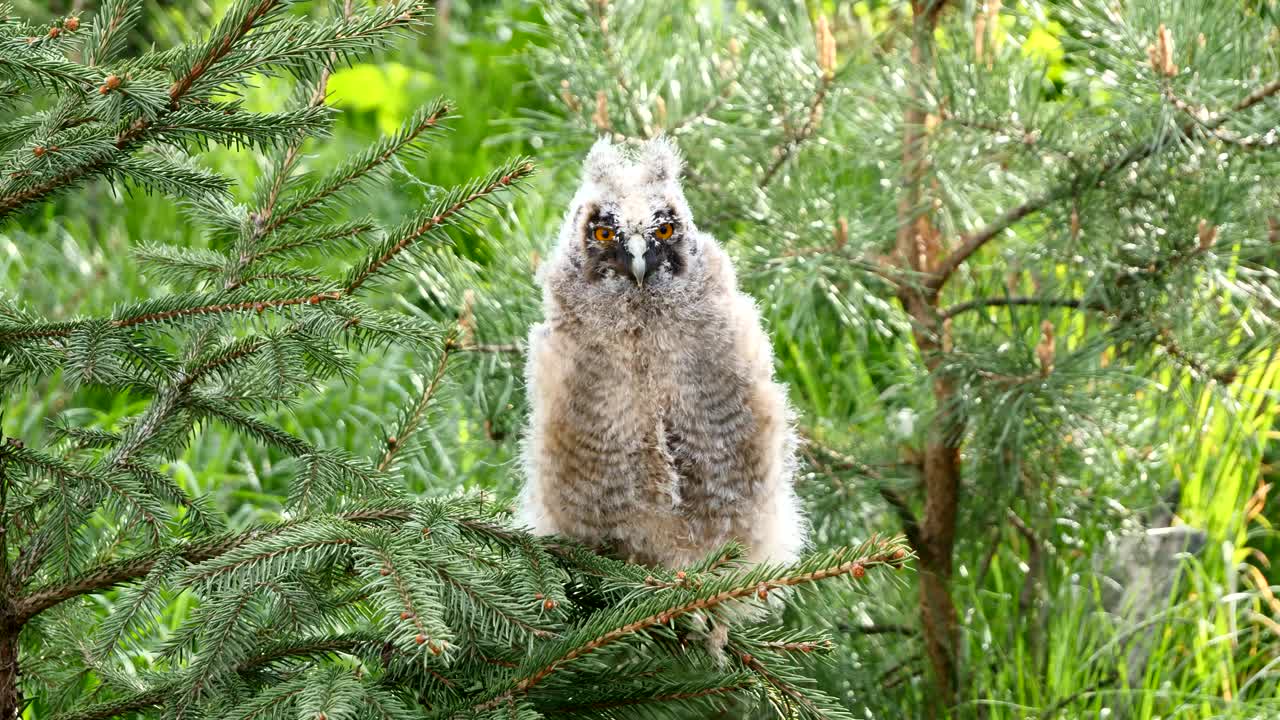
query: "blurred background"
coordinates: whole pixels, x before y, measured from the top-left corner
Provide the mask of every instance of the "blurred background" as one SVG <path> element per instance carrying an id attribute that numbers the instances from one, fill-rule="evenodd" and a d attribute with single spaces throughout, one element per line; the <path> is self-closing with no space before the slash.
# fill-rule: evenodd
<path id="1" fill-rule="evenodd" d="M 896 121 L 910 6 L 877 1 L 619 3 L 438 0 L 434 26 L 424 34 L 338 70 L 329 82 L 330 104 L 342 111 L 330 137 L 307 145 L 307 166 L 328 167 L 389 132 L 434 95 L 450 96 L 458 107 L 449 138 L 393 171 L 398 193 L 368 195 L 364 209 L 388 222 L 515 154 L 533 155 L 540 172 L 509 208 L 488 218 L 433 270 L 424 268 L 385 298 L 385 304 L 447 323 L 465 315 L 477 341 L 495 351 L 463 354 L 445 377 L 449 392 L 433 407 L 424 447 L 403 473 L 412 490 L 429 495 L 481 489 L 509 499 L 521 481 L 516 460 L 525 410 L 520 342 L 541 311 L 533 273 L 552 242 L 585 148 L 597 134 L 640 135 L 664 127 L 690 155 L 686 181 L 696 219 L 725 242 L 739 263 L 741 282 L 763 305 L 807 445 L 801 482 L 820 546 L 846 544 L 903 528 L 895 497 L 919 508 L 915 473 L 930 412 L 925 369 L 891 289 L 875 283 L 876 253 L 887 254 L 895 223 Z M 969 436 L 952 590 L 961 629 L 961 713 L 980 717 L 1280 717 L 1280 537 L 1280 504 L 1267 493 L 1277 476 L 1279 366 L 1268 348 L 1246 347 L 1241 381 L 1225 386 L 1157 368 L 1168 349 L 1096 336 L 1096 326 L 1043 310 L 1058 327 L 1058 368 L 1066 379 L 1027 394 L 1001 387 L 964 396 Z M 974 105 L 1004 109 L 999 128 L 962 128 L 938 154 L 940 193 L 987 199 L 953 207 L 962 225 L 1051 175 L 1042 157 L 1117 140 L 1116 126 L 1170 121 L 1090 63 L 1121 42 L 1082 46 L 1093 20 L 1107 21 L 1110 3 L 1064 2 L 962 3 L 951 9 L 971 31 L 980 20 L 996 66 L 940 64 L 939 87 L 976 87 Z M 118 303 L 174 291 L 141 272 L 129 252 L 145 242 L 204 248 L 208 239 L 170 199 L 98 184 L 0 227 L 0 284 L 50 320 L 106 311 Z M 913 578 L 870 597 L 835 592 L 790 618 L 829 629 L 838 647 L 812 670 L 858 717 L 913 717 L 930 715 L 929 667 L 921 643 Z M 279 414 L 283 426 L 317 444 L 375 457 L 387 441 L 380 428 L 430 379 L 435 359 L 392 350 L 363 356 L 355 379 L 318 388 Z M 189 493 L 211 495 L 238 525 L 279 513 L 294 466 L 220 428 L 205 428 L 174 468 Z M 1080 246 L 1077 214 L 1068 208 L 1045 222 L 1063 241 L 1038 253 L 1034 236 L 1011 239 L 1013 251 L 975 255 L 969 290 L 1093 286 L 1076 275 L 1121 243 L 1122 209 L 1102 207 Z M 110 427 L 146 399 L 65 390 L 57 381 L 2 400 L 4 432 L 39 443 L 49 415 L 72 409 L 83 423 Z M 972 339 L 986 372 L 1014 376 L 1035 366 L 1041 316 L 999 315 L 956 333 L 957 348 Z M 151 0 L 135 45 L 168 47 L 190 39 L 226 9 L 226 0 Z M 812 23 L 829 17 L 841 68 L 810 133 L 812 82 L 823 69 Z M 1223 41 L 1233 27 L 1209 25 L 1211 3 L 1113 3 L 1183 27 L 1203 26 Z M 265 161 L 251 152 L 214 146 L 201 160 L 237 179 L 246 199 Z M 92 0 L 17 0 L 17 13 L 39 20 L 94 10 Z M 278 107 L 292 87 L 286 78 L 264 78 L 244 99 L 250 110 Z M 1262 30 L 1266 47 L 1276 46 L 1272 3 L 1226 0 Z M 592 45 L 572 28 L 598 29 L 604 16 L 615 45 Z M 973 41 L 942 33 L 940 55 Z M 1275 76 L 1275 56 L 1257 57 L 1262 77 Z M 1274 180 L 1264 171 L 1246 192 Z"/>

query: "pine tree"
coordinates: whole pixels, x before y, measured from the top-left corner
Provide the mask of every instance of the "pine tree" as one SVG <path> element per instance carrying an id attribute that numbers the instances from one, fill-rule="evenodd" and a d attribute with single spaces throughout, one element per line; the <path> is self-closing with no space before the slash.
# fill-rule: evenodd
<path id="1" fill-rule="evenodd" d="M 1279 208 L 1274 190 L 1280 85 L 1274 2 L 950 2 L 944 0 L 679 6 L 628 0 L 584 0 L 547 9 L 548 43 L 527 56 L 551 112 L 530 112 L 516 127 L 547 144 L 579 152 L 601 133 L 627 143 L 664 133 L 675 138 L 688 156 L 686 183 L 697 222 L 735 249 L 746 284 L 768 309 L 787 379 L 804 412 L 811 505 L 819 538 L 832 544 L 879 526 L 904 531 L 920 563 L 914 594 L 855 601 L 834 625 L 849 634 L 829 683 L 870 716 L 1041 716 L 1120 706 L 1142 717 L 1178 715 L 1183 697 L 1199 699 L 1195 711 L 1258 717 L 1275 712 L 1276 637 L 1221 651 L 1221 674 L 1190 659 L 1215 650 L 1178 626 L 1210 623 L 1221 648 L 1236 647 L 1232 628 L 1278 611 L 1266 582 L 1244 579 L 1250 609 L 1239 617 L 1206 601 L 1174 602 L 1158 627 L 1188 646 L 1145 677 L 1123 677 L 1119 669 L 1135 630 L 1108 626 L 1090 606 L 1098 580 L 1090 565 L 1120 521 L 1135 523 L 1139 508 L 1177 479 L 1203 495 L 1213 473 L 1246 471 L 1187 437 L 1229 437 L 1252 453 L 1276 379 Z M 1262 481 L 1246 477 L 1240 502 L 1262 507 Z M 1195 594 L 1219 598 L 1210 573 Z M 1220 542 L 1247 541 L 1219 522 Z M 1241 556 L 1238 552 L 1221 572 L 1235 578 Z M 1175 448 L 1193 447 L 1187 467 Z"/>
<path id="2" fill-rule="evenodd" d="M 377 297 L 408 269 L 448 267 L 450 243 L 522 186 L 534 167 L 518 157 L 467 184 L 440 191 L 428 206 L 387 227 L 371 217 L 346 220 L 359 193 L 387 192 L 387 169 L 395 159 L 429 151 L 448 125 L 454 105 L 439 99 L 414 112 L 402 128 L 336 167 L 302 172 L 306 143 L 325 134 L 334 114 L 325 104 L 327 80 L 336 65 L 423 25 L 429 14 L 420 0 L 400 0 L 309 14 L 289 0 L 236 0 L 203 40 L 129 56 L 125 37 L 142 18 L 142 0 L 104 0 L 96 15 L 31 26 L 0 7 L 1 152 L 0 217 L 19 222 L 64 193 L 97 181 L 172 196 L 209 235 L 208 251 L 151 242 L 134 259 L 182 290 L 65 321 L 37 317 L 17 298 L 0 295 L 0 387 L 6 396 L 57 376 L 83 392 L 105 392 L 146 401 L 115 428 L 88 427 L 69 412 L 50 419 L 55 442 L 34 448 L 15 436 L 0 441 L 0 715 L 92 719 L 160 713 L 165 717 L 617 717 L 632 711 L 674 717 L 729 704 L 738 712 L 771 707 L 802 717 L 846 717 L 838 702 L 809 683 L 801 660 L 830 644 L 821 636 L 775 624 L 735 625 L 719 653 L 704 644 L 699 631 L 727 605 L 769 600 L 795 603 L 811 583 L 901 567 L 909 556 L 900 542 L 873 540 L 817 553 L 790 567 L 742 567 L 732 544 L 696 566 L 672 573 L 627 565 L 561 539 L 533 537 L 512 526 L 503 508 L 485 496 L 418 498 L 406 492 L 399 476 L 453 355 L 477 351 L 462 318 L 436 323 L 388 309 Z M 385 444 L 362 455 L 319 446 L 262 418 L 331 378 L 352 377 L 352 352 L 396 344 L 434 358 L 434 376 L 386 427 Z M 216 424 L 250 439 L 296 468 L 283 520 L 234 527 L 209 498 L 190 495 L 175 482 L 170 463 L 196 435 Z M 272 159 L 247 202 L 236 201 L 228 178 L 199 166 L 199 153 L 212 144 L 245 147 Z M 243 108 L 236 91 L 262 74 L 287 74 L 298 87 L 287 108 L 263 113 Z M 86 600 L 91 595 L 111 597 L 111 612 L 99 613 Z M 340 275 L 324 258 L 354 258 Z"/>

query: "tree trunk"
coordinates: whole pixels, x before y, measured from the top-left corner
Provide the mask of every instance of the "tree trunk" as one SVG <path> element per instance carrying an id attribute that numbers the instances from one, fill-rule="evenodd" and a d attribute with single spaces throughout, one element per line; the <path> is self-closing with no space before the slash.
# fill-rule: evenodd
<path id="1" fill-rule="evenodd" d="M 920 530 L 920 547 L 916 549 L 920 559 L 920 608 L 923 634 L 930 663 L 941 694 L 951 706 L 957 698 L 957 675 L 956 656 L 958 628 L 957 614 L 950 593 L 957 512 L 959 500 L 959 450 L 951 440 L 950 419 L 940 409 L 925 455 L 925 486 L 926 496 L 924 517 Z M 951 390 L 948 383 L 937 381 L 934 388 L 935 402 L 941 408 L 950 402 Z"/>
<path id="2" fill-rule="evenodd" d="M 8 618 L 2 618 L 0 622 L 4 624 L 0 628 L 0 720 L 13 720 L 19 717 L 22 704 L 22 700 L 18 687 L 18 639 L 17 630 L 11 627 Z"/>
<path id="3" fill-rule="evenodd" d="M 932 386 L 935 414 L 926 443 L 923 468 L 925 497 L 924 514 L 913 542 L 920 564 L 919 611 L 927 655 L 942 702 L 934 706 L 934 716 L 945 716 L 956 701 L 958 689 L 957 659 L 958 620 L 950 590 L 960 485 L 960 469 L 958 423 L 951 410 L 954 389 L 946 379 L 935 377 Z M 924 191 L 929 156 L 925 131 L 926 114 L 921 86 L 932 74 L 932 37 L 944 0 L 913 0 L 913 23 L 912 66 L 921 75 L 911 90 L 912 101 L 903 117 L 903 184 L 899 198 L 895 261 L 911 277 L 936 272 L 942 252 L 930 211 L 932 206 Z M 927 284 L 917 285 L 905 280 L 899 287 L 899 299 L 914 323 L 913 338 L 931 374 L 938 369 L 944 329 L 938 314 L 938 292 Z"/>

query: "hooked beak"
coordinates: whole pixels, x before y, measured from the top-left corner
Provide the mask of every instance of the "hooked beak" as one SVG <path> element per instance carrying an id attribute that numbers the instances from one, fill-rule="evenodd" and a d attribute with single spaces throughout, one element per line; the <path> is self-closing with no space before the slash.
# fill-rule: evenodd
<path id="1" fill-rule="evenodd" d="M 627 243 L 627 250 L 631 260 L 630 268 L 632 274 L 636 281 L 638 287 L 642 287 L 645 279 L 647 268 L 645 257 L 646 248 L 644 239 L 638 234 L 631 236 Z"/>

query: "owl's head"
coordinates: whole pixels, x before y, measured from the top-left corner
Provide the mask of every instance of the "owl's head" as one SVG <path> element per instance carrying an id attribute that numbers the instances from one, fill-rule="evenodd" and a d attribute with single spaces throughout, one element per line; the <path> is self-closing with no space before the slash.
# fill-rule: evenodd
<path id="1" fill-rule="evenodd" d="M 582 185 L 572 201 L 560 238 L 561 248 L 582 280 L 595 286 L 597 290 L 629 294 L 657 292 L 680 283 L 697 253 L 698 236 L 679 181 L 681 158 L 675 145 L 665 138 L 656 138 L 635 147 L 618 147 L 605 138 L 596 142 L 585 160 Z"/>

